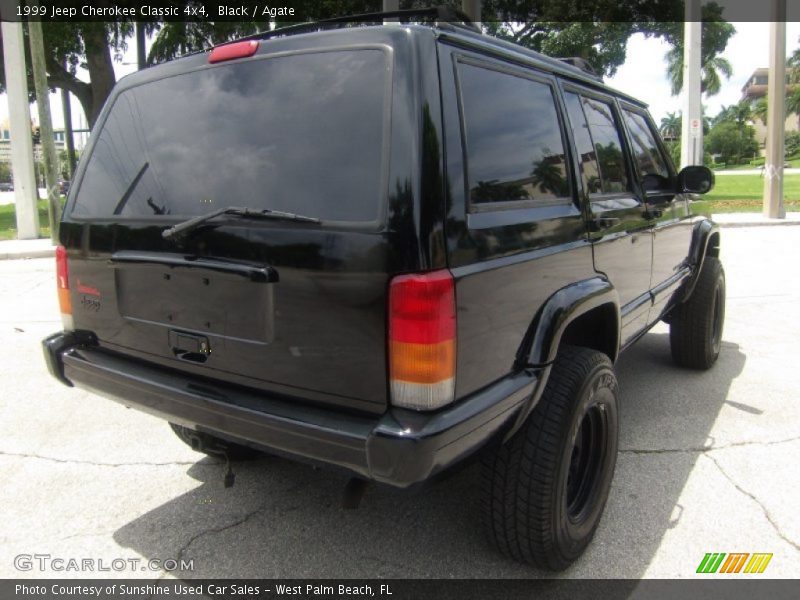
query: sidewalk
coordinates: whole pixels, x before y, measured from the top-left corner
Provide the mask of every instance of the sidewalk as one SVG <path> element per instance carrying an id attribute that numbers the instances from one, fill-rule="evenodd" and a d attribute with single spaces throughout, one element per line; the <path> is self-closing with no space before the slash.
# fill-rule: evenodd
<path id="1" fill-rule="evenodd" d="M 787 213 L 786 219 L 769 219 L 758 213 L 729 213 L 713 214 L 711 218 L 722 227 L 743 227 L 800 225 L 800 212 Z M 49 239 L 23 240 L 8 240 L 0 241 L 0 260 L 11 259 L 45 258 L 54 256 L 54 248 Z"/>
<path id="2" fill-rule="evenodd" d="M 800 225 L 800 212 L 788 212 L 785 219 L 771 219 L 764 216 L 760 213 L 724 213 L 712 214 L 712 219 L 722 227 L 743 227 L 766 226 L 777 226 Z"/>
<path id="3" fill-rule="evenodd" d="M 49 237 L 45 239 L 21 240 L 6 240 L 0 241 L 0 260 L 9 259 L 45 258 L 54 256 L 54 248 Z"/>

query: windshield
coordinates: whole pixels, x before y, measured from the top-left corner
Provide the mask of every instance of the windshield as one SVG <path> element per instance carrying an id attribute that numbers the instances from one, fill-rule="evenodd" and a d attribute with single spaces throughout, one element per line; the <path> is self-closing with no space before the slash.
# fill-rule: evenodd
<path id="1" fill-rule="evenodd" d="M 293 212 L 336 221 L 370 221 L 377 218 L 380 198 L 384 104 L 388 72 L 385 53 L 376 49 L 352 50 L 301 54 L 231 63 L 166 78 L 126 90 L 117 97 L 98 135 L 72 210 L 75 216 L 108 217 L 136 217 L 166 214 L 187 217 L 203 214 L 228 205 Z"/>

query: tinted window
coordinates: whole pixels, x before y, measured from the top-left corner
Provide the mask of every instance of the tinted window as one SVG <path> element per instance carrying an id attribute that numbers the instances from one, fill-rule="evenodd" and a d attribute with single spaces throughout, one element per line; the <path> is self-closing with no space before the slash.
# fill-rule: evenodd
<path id="1" fill-rule="evenodd" d="M 572 93 L 566 93 L 565 98 L 568 114 L 579 159 L 580 167 L 590 194 L 602 193 L 602 186 L 597 158 L 579 96 Z"/>
<path id="2" fill-rule="evenodd" d="M 603 193 L 614 193 L 627 191 L 628 185 L 620 135 L 611 105 L 605 102 L 593 98 L 581 97 L 582 103 L 599 166 Z"/>
<path id="3" fill-rule="evenodd" d="M 569 195 L 564 146 L 552 89 L 549 85 L 521 77 L 463 64 L 459 66 L 459 81 L 464 114 L 470 198 L 473 203 L 484 203 L 523 200 L 551 200 Z"/>
<path id="4" fill-rule="evenodd" d="M 654 134 L 643 115 L 625 110 L 623 112 L 630 136 L 634 161 L 639 175 L 645 184 L 645 189 L 660 189 L 669 186 L 669 179 L 670 175 L 666 161 L 659 148 Z"/>
<path id="5" fill-rule="evenodd" d="M 98 137 L 74 206 L 74 214 L 98 216 L 136 216 L 160 214 L 197 215 L 228 205 L 283 210 L 331 220 L 364 221 L 376 219 L 379 206 L 382 155 L 383 111 L 387 72 L 386 57 L 379 49 L 297 55 L 224 64 L 160 80 L 127 90 L 117 98 Z"/>

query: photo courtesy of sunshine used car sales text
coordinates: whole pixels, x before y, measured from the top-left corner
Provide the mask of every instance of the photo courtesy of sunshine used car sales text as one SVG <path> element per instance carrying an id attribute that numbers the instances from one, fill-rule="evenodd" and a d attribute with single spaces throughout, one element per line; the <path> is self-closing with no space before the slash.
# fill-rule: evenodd
<path id="1" fill-rule="evenodd" d="M 391 585 L 387 583 L 373 585 L 367 584 L 362 585 L 339 583 L 335 585 L 318 584 L 276 583 L 268 587 L 263 585 L 227 583 L 223 582 L 199 584 L 182 582 L 162 582 L 158 584 L 138 583 L 112 583 L 91 585 L 63 583 L 42 584 L 15 584 L 14 594 L 19 597 L 102 598 L 172 597 L 237 598 L 250 599 L 269 596 L 288 596 L 296 598 L 341 597 L 392 597 Z"/>

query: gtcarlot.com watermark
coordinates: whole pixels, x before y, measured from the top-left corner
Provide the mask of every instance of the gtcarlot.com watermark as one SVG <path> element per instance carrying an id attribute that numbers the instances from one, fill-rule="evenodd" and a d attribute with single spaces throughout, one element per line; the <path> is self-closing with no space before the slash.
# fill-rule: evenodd
<path id="1" fill-rule="evenodd" d="M 137 557 L 121 558 L 64 557 L 41 553 L 42 554 L 19 554 L 14 557 L 14 567 L 19 571 L 58 572 L 91 572 L 162 571 L 194 571 L 194 559 L 151 558 L 145 560 Z"/>

